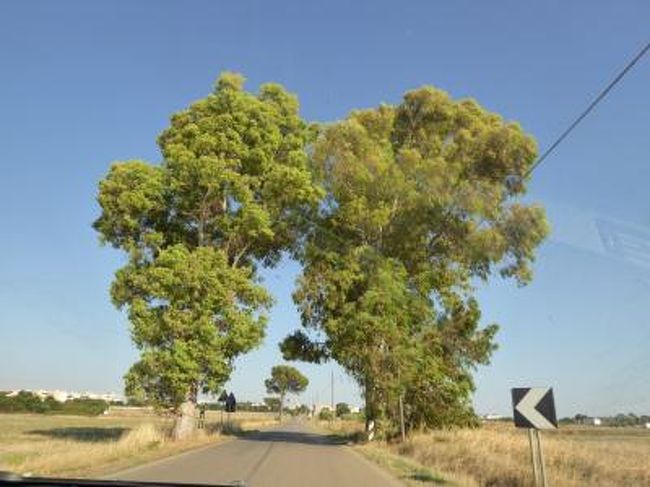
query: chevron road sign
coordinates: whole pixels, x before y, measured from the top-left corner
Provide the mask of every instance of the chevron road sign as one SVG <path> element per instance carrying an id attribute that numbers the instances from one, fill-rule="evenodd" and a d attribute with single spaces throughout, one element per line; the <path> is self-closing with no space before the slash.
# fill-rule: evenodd
<path id="1" fill-rule="evenodd" d="M 514 412 L 514 422 L 516 427 L 524 428 L 543 429 L 557 429 L 557 421 L 553 393 L 552 388 L 512 388 L 512 400 Z"/>
<path id="2" fill-rule="evenodd" d="M 514 422 L 516 427 L 528 429 L 528 434 L 531 451 L 531 457 L 534 482 L 535 487 L 546 487 L 548 484 L 541 444 L 540 429 L 557 429 L 557 423 L 553 392 L 552 387 L 543 388 L 515 388 L 511 390 L 514 415 Z"/>

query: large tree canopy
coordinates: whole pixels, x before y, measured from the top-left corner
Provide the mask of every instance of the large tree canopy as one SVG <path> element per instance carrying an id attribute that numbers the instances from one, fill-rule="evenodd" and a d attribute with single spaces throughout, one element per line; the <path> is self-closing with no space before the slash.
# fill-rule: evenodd
<path id="1" fill-rule="evenodd" d="M 487 363 L 493 350 L 496 325 L 480 326 L 480 311 L 472 292 L 476 280 L 486 280 L 496 271 L 523 284 L 530 281 L 534 250 L 548 233 L 544 210 L 538 206 L 522 204 L 519 199 L 525 193 L 527 173 L 536 156 L 536 144 L 519 126 L 481 108 L 474 100 L 453 101 L 441 90 L 427 87 L 408 92 L 399 106 L 382 105 L 376 109 L 352 112 L 346 119 L 325 127 L 312 147 L 311 165 L 326 194 L 301 256 L 304 268 L 294 295 L 306 333 L 299 330 L 280 344 L 285 358 L 315 361 L 333 357 L 357 379 L 366 397 L 366 417 L 394 424 L 399 395 L 403 397 L 410 426 L 471 423 L 470 395 L 473 390 L 471 371 L 478 364 Z"/>
<path id="2" fill-rule="evenodd" d="M 264 335 L 265 313 L 272 299 L 258 283 L 257 265 L 274 265 L 284 251 L 295 251 L 307 217 L 319 203 L 320 191 L 313 183 L 305 150 L 311 131 L 298 115 L 298 100 L 277 84 L 263 85 L 257 95 L 244 91 L 242 76 L 227 72 L 220 77 L 212 93 L 171 117 L 171 124 L 158 139 L 163 158 L 159 166 L 140 161 L 116 162 L 100 184 L 98 199 L 102 212 L 94 225 L 102 241 L 127 252 L 128 263 L 118 271 L 111 292 L 115 305 L 128 311 L 134 343 L 141 351 L 141 358 L 126 375 L 127 392 L 143 395 L 157 404 L 181 412 L 177 433 L 183 436 L 188 429 L 199 392 L 217 393 L 229 376 L 234 358 L 258 345 Z"/>

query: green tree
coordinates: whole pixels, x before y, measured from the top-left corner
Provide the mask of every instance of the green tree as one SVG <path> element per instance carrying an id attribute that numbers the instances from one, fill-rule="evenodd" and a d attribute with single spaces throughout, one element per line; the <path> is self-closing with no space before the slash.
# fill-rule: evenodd
<path id="1" fill-rule="evenodd" d="M 583 424 L 588 418 L 588 416 L 580 413 L 579 413 L 575 415 L 573 419 L 576 424 Z"/>
<path id="2" fill-rule="evenodd" d="M 324 409 L 321 409 L 318 415 L 319 420 L 324 421 L 330 421 L 333 419 L 333 415 L 331 410 L 327 408 L 322 408 Z"/>
<path id="3" fill-rule="evenodd" d="M 280 410 L 280 399 L 276 397 L 265 397 L 263 401 L 271 412 L 279 412 Z"/>
<path id="4" fill-rule="evenodd" d="M 284 401 L 287 393 L 298 394 L 302 392 L 307 388 L 309 381 L 300 371 L 293 367 L 285 365 L 279 365 L 273 367 L 271 371 L 271 377 L 265 380 L 265 386 L 268 393 L 277 394 L 279 397 L 279 419 L 282 420 L 284 405 Z"/>
<path id="5" fill-rule="evenodd" d="M 366 421 L 376 421 L 386 433 L 397 424 L 399 398 L 403 399 L 408 427 L 471 424 L 475 418 L 471 406 L 472 372 L 478 364 L 487 364 L 495 345 L 496 323 L 481 327 L 479 306 L 474 297 L 475 283 L 488 280 L 494 273 L 513 278 L 522 286 L 531 280 L 534 251 L 549 231 L 542 207 L 520 203 L 528 178 L 527 172 L 536 158 L 536 143 L 519 126 L 483 109 L 473 100 L 456 101 L 440 90 L 427 87 L 408 92 L 400 105 L 353 112 L 344 120 L 323 128 L 312 148 L 311 165 L 326 194 L 300 257 L 304 267 L 293 298 L 298 305 L 304 330 L 296 331 L 280 345 L 285 358 L 317 362 L 334 358 L 360 383 L 366 402 Z"/>
<path id="6" fill-rule="evenodd" d="M 170 125 L 158 138 L 163 160 L 157 165 L 139 161 L 116 162 L 99 185 L 98 201 L 102 211 L 94 226 L 103 242 L 126 252 L 127 264 L 117 272 L 110 292 L 115 306 L 128 312 L 133 340 L 142 355 L 125 376 L 127 395 L 144 398 L 178 414 L 173 436 L 180 439 L 193 431 L 198 392 L 217 394 L 230 374 L 234 358 L 258 346 L 263 337 L 271 297 L 259 283 L 258 266 L 273 266 L 284 252 L 295 252 L 305 221 L 317 205 L 320 195 L 312 180 L 305 148 L 312 134 L 298 114 L 298 100 L 277 84 L 264 84 L 257 95 L 244 91 L 240 74 L 223 73 L 211 94 L 172 116 Z"/>
<path id="7" fill-rule="evenodd" d="M 337 418 L 345 415 L 350 414 L 351 411 L 349 405 L 346 403 L 337 403 L 335 407 L 336 414 Z"/>
<path id="8" fill-rule="evenodd" d="M 309 415 L 310 410 L 308 406 L 304 404 L 300 404 L 296 409 L 296 415 L 300 415 L 305 416 Z"/>
<path id="9" fill-rule="evenodd" d="M 28 391 L 21 390 L 16 395 L 12 396 L 5 394 L 0 395 L 0 412 L 7 413 L 17 413 L 21 412 L 42 413 L 46 412 L 48 408 L 48 404 L 35 394 Z"/>

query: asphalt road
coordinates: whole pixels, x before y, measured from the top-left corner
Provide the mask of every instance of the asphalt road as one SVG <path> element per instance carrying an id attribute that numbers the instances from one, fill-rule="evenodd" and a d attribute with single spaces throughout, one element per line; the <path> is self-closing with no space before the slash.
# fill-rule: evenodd
<path id="1" fill-rule="evenodd" d="M 358 487 L 362 486 L 385 487 L 403 487 L 403 484 L 355 452 L 327 437 L 314 431 L 305 423 L 293 422 L 274 429 L 252 433 L 225 443 L 190 452 L 115 474 L 111 478 L 129 480 L 244 485 L 248 487 Z"/>

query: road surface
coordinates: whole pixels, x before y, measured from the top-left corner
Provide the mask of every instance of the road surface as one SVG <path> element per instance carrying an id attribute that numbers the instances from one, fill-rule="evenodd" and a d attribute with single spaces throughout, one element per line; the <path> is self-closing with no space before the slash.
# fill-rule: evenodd
<path id="1" fill-rule="evenodd" d="M 303 422 L 292 422 L 274 429 L 252 433 L 231 441 L 190 452 L 115 474 L 111 478 L 125 480 L 152 481 L 242 485 L 249 487 L 359 487 L 363 486 L 384 487 L 403 487 L 403 484 L 355 452 L 322 434 L 318 434 Z"/>

